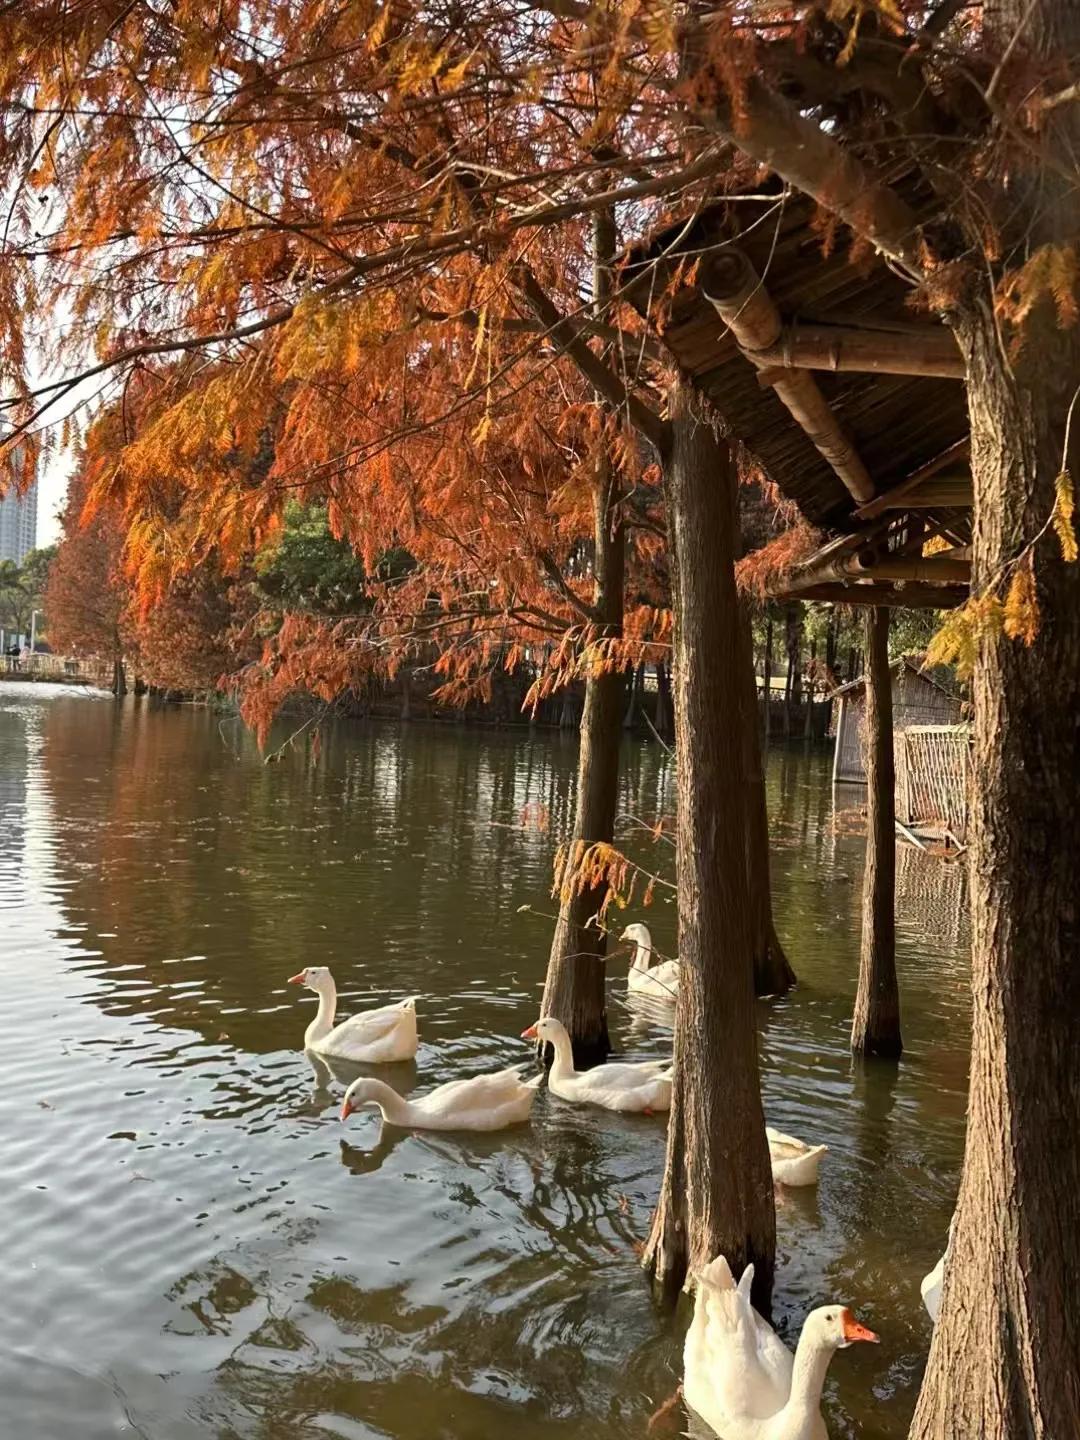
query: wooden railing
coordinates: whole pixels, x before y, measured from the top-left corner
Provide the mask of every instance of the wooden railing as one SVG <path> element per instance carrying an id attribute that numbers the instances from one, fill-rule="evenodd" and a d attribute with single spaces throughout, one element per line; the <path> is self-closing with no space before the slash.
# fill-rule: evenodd
<path id="1" fill-rule="evenodd" d="M 16 657 L 5 654 L 0 655 L 0 678 L 18 678 L 36 680 L 51 680 L 70 683 L 99 685 L 110 688 L 113 680 L 113 668 L 110 662 L 96 659 L 79 659 L 48 653 L 36 653 Z"/>

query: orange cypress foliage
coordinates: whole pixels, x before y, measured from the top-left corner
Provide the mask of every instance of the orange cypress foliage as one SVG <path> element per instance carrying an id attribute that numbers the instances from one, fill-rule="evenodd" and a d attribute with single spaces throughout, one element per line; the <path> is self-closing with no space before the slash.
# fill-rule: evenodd
<path id="1" fill-rule="evenodd" d="M 822 539 L 820 532 L 805 522 L 799 522 L 782 532 L 766 545 L 745 555 L 736 565 L 736 579 L 740 590 L 759 599 L 764 599 L 769 585 L 780 580 L 818 548 Z"/>
<path id="2" fill-rule="evenodd" d="M 31 0 L 0 12 L 1 179 L 18 197 L 0 292 L 0 350 L 11 373 L 10 417 L 31 436 L 52 418 L 64 388 L 32 396 L 25 373 L 27 309 L 64 305 L 66 325 L 43 354 L 49 369 L 113 377 L 86 449 L 90 509 L 116 504 L 125 527 L 124 566 L 145 617 L 180 575 L 214 559 L 225 575 L 237 574 L 276 528 L 287 500 L 318 501 L 372 573 L 388 549 L 407 549 L 423 578 L 387 587 L 376 597 L 377 653 L 392 667 L 421 643 L 421 618 L 438 600 L 447 694 L 466 694 L 514 644 L 519 653 L 580 623 L 591 587 L 586 552 L 594 446 L 607 443 L 628 489 L 637 486 L 638 450 L 598 417 L 594 395 L 562 355 L 570 330 L 556 340 L 534 316 L 530 285 L 581 326 L 590 208 L 599 189 L 633 194 L 620 216 L 638 231 L 708 186 L 681 178 L 689 154 L 672 133 L 650 77 L 664 75 L 675 13 L 663 3 L 649 7 L 647 52 L 629 11 L 601 57 L 590 24 L 528 22 L 514 6 L 346 6 L 177 0 L 165 18 L 143 7 L 57 7 L 48 0 Z M 304 665 L 288 664 L 278 643 L 273 691 L 304 684 Z M 316 690 L 329 687 L 308 636 L 300 649 Z M 623 360 L 623 390 L 649 379 L 648 364 Z M 641 324 L 616 299 L 606 320 L 636 334 Z M 640 587 L 649 594 L 657 564 L 644 543 Z M 25 204 L 31 193 L 48 195 L 45 226 Z M 639 196 L 642 157 L 655 178 Z"/>

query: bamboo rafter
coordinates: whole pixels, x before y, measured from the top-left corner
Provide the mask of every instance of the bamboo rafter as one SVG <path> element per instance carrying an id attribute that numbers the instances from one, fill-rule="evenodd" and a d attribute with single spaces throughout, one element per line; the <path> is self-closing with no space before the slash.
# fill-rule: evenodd
<path id="1" fill-rule="evenodd" d="M 874 494 L 874 484 L 851 439 L 844 432 L 810 371 L 770 367 L 759 358 L 781 342 L 783 328 L 780 315 L 748 257 L 740 250 L 728 249 L 706 262 L 700 280 L 703 294 L 727 325 L 746 358 L 760 371 L 765 370 L 772 389 L 856 501 L 869 502 Z"/>

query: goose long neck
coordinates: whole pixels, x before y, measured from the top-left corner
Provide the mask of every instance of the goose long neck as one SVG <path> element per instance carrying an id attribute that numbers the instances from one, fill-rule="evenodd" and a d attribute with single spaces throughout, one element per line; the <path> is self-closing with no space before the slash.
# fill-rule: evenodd
<path id="1" fill-rule="evenodd" d="M 572 1045 L 568 1034 L 563 1030 L 555 1035 L 551 1041 L 554 1051 L 554 1057 L 551 1068 L 551 1072 L 556 1078 L 572 1076 L 575 1072 Z"/>
<path id="2" fill-rule="evenodd" d="M 306 1043 L 311 1044 L 323 1038 L 333 1027 L 336 1011 L 336 986 L 332 977 L 328 976 L 318 990 L 319 1001 L 316 1016 L 307 1029 L 305 1036 Z"/>
<path id="3" fill-rule="evenodd" d="M 636 945 L 635 955 L 631 967 L 636 971 L 646 972 L 650 967 L 652 948 L 650 943 L 639 940 Z"/>
<path id="4" fill-rule="evenodd" d="M 384 1118 L 394 1124 L 403 1125 L 409 1123 L 411 1112 L 410 1103 L 384 1082 L 372 1078 L 367 1084 L 367 1093 L 362 1103 L 377 1105 Z"/>
<path id="5" fill-rule="evenodd" d="M 819 1337 L 808 1333 L 804 1330 L 796 1351 L 788 1408 L 799 1413 L 815 1413 L 819 1410 L 825 1378 L 835 1351 L 832 1345 L 823 1345 Z"/>

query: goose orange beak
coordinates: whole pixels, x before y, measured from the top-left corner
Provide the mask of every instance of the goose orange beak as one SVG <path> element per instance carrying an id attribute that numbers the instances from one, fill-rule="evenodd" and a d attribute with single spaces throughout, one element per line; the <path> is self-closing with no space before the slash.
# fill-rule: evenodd
<path id="1" fill-rule="evenodd" d="M 859 1342 L 880 1343 L 880 1337 L 856 1320 L 849 1310 L 842 1311 L 842 1322 L 844 1339 L 849 1343 Z"/>
<path id="2" fill-rule="evenodd" d="M 289 977 L 287 983 L 294 984 L 303 984 L 305 977 L 304 972 L 301 972 L 293 976 Z"/>
<path id="3" fill-rule="evenodd" d="M 521 1038 L 526 1039 L 537 1039 L 537 1027 L 535 1023 L 521 1032 Z"/>
<path id="4" fill-rule="evenodd" d="M 340 1118 L 344 1122 L 353 1112 L 353 1108 L 347 1098 L 343 1101 Z"/>

